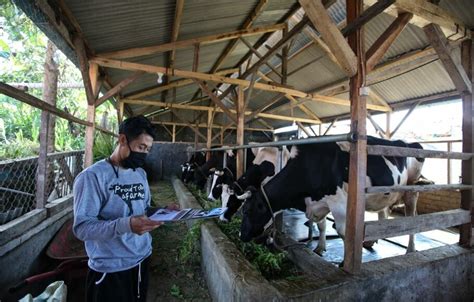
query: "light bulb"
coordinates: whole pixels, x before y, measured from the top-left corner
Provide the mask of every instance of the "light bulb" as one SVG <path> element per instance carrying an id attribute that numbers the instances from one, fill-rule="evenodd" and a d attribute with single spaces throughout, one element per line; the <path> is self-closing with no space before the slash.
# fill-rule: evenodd
<path id="1" fill-rule="evenodd" d="M 165 74 L 158 72 L 157 75 L 158 75 L 157 82 L 158 84 L 162 84 L 163 82 L 163 75 Z"/>

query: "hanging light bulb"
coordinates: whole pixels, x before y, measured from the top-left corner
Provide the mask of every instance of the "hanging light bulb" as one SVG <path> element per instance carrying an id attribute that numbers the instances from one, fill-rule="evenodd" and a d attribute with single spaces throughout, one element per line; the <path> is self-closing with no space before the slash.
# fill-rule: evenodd
<path id="1" fill-rule="evenodd" d="M 163 78 L 164 74 L 159 72 L 156 74 L 158 75 L 157 82 L 158 84 L 162 84 L 163 82 Z"/>

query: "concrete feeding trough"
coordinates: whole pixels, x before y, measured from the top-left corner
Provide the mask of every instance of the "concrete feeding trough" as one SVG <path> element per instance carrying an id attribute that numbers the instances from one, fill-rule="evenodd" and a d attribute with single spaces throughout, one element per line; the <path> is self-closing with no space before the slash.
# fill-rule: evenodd
<path id="1" fill-rule="evenodd" d="M 306 274 L 300 278 L 268 281 L 249 263 L 235 245 L 221 231 L 214 221 L 206 221 L 201 226 L 201 265 L 213 300 L 218 301 L 375 301 L 419 300 L 421 296 L 426 301 L 472 301 L 474 297 L 474 255 L 472 251 L 455 245 L 449 245 L 401 256 L 397 256 L 364 263 L 360 275 L 351 275 L 323 260 L 303 245 L 292 245 L 288 250 L 289 258 Z M 172 182 L 181 207 L 201 208 L 199 203 L 180 180 L 174 177 Z M 290 238 L 282 238 L 287 243 L 292 243 Z"/>

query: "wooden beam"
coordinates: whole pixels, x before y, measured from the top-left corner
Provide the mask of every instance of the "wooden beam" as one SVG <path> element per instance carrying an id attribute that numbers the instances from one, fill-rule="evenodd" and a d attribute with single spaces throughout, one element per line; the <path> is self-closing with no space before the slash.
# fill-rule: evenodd
<path id="1" fill-rule="evenodd" d="M 193 72 L 197 72 L 198 71 L 199 61 L 200 44 L 198 42 L 196 45 L 195 43 L 194 50 L 193 63 L 192 70 Z"/>
<path id="2" fill-rule="evenodd" d="M 379 0 L 363 11 L 359 17 L 350 23 L 345 26 L 341 31 L 343 36 L 347 36 L 352 33 L 357 29 L 359 29 L 365 24 L 381 13 L 395 2 L 395 0 Z"/>
<path id="3" fill-rule="evenodd" d="M 399 236 L 424 232 L 436 229 L 445 229 L 451 227 L 457 226 L 464 223 L 469 223 L 471 218 L 469 211 L 461 209 L 452 210 L 428 214 L 420 215 L 413 217 L 401 217 L 394 219 L 387 219 L 375 221 L 369 221 L 365 223 L 365 231 L 364 240 L 369 241 Z"/>
<path id="4" fill-rule="evenodd" d="M 402 119 L 399 123 L 391 133 L 391 138 L 396 133 L 406 120 L 411 114 L 421 103 L 422 102 L 418 102 L 411 106 L 411 108 L 409 110 Z"/>
<path id="5" fill-rule="evenodd" d="M 206 148 L 211 148 L 212 142 L 212 128 L 214 117 L 215 111 L 208 110 L 208 119 L 207 126 L 208 124 L 207 133 L 207 139 Z"/>
<path id="6" fill-rule="evenodd" d="M 133 73 L 133 74 L 126 78 L 121 81 L 111 89 L 107 91 L 107 93 L 98 99 L 95 104 L 96 108 L 102 104 L 108 99 L 115 96 L 117 94 L 123 89 L 135 81 L 142 75 L 145 73 L 142 71 L 138 71 Z"/>
<path id="7" fill-rule="evenodd" d="M 399 59 L 390 60 L 384 63 L 378 65 L 367 75 L 366 84 L 368 86 L 373 85 L 388 80 L 416 69 L 420 67 L 435 61 L 439 58 L 432 46 L 422 50 L 416 50 L 408 53 L 398 58 Z M 348 92 L 348 82 L 346 79 L 342 79 L 328 85 L 314 89 L 310 92 L 331 96 Z"/>
<path id="8" fill-rule="evenodd" d="M 91 82 L 89 75 L 89 63 L 84 44 L 84 41 L 80 37 L 76 35 L 73 40 L 77 58 L 79 63 L 79 68 L 81 72 L 83 80 L 88 104 L 92 106 L 95 102 L 94 95 Z"/>
<path id="9" fill-rule="evenodd" d="M 172 125 L 172 142 L 174 143 L 176 140 L 176 136 L 177 134 L 176 129 L 176 125 Z"/>
<path id="10" fill-rule="evenodd" d="M 378 132 L 380 137 L 383 138 L 387 138 L 386 135 L 386 134 L 383 130 L 376 122 L 369 113 L 368 115 L 367 113 L 367 117 L 375 129 L 377 133 Z"/>
<path id="11" fill-rule="evenodd" d="M 169 103 L 161 102 L 157 101 L 143 100 L 138 100 L 124 99 L 120 102 L 124 103 L 133 104 L 150 105 L 162 107 L 167 107 L 171 109 L 179 109 L 192 110 L 205 111 L 214 110 L 214 107 L 206 106 L 188 105 Z M 265 113 L 259 112 L 254 116 L 258 117 L 278 120 L 293 121 L 298 121 L 306 123 L 316 124 L 320 123 L 320 121 L 311 119 L 296 117 L 291 117 Z M 226 107 L 230 114 L 236 117 L 236 110 L 230 109 Z M 250 111 L 245 111 L 245 115 L 251 116 L 254 114 Z M 215 109 L 216 112 L 225 112 L 221 107 Z"/>
<path id="12" fill-rule="evenodd" d="M 240 39 L 250 50 L 253 54 L 254 54 L 260 59 L 264 56 L 260 54 L 245 38 L 241 37 Z M 281 78 L 283 78 L 283 75 L 277 70 L 267 62 L 263 63 L 270 68 L 273 72 Z"/>
<path id="13" fill-rule="evenodd" d="M 463 143 L 462 151 L 468 153 L 474 153 L 474 107 L 472 93 L 464 93 L 462 96 L 463 110 L 462 133 L 462 145 Z M 464 224 L 460 227 L 460 245 L 467 247 L 472 247 L 474 244 L 473 236 L 474 212 L 474 195 L 472 190 L 461 192 L 461 208 L 470 211 L 471 217 L 471 221 Z M 465 40 L 461 45 L 461 63 L 464 70 L 470 80 L 471 88 L 473 81 L 473 57 L 474 49 L 472 40 Z M 468 185 L 473 185 L 474 181 L 474 160 L 472 157 L 470 160 L 462 162 L 461 175 L 463 184 Z"/>
<path id="14" fill-rule="evenodd" d="M 171 42 L 176 42 L 178 38 L 181 21 L 183 13 L 184 4 L 184 0 L 176 0 L 175 10 L 175 14 L 171 37 Z M 172 68 L 174 68 L 174 64 L 176 52 L 176 49 L 172 49 L 171 52 L 169 59 L 170 64 L 168 65 Z"/>
<path id="15" fill-rule="evenodd" d="M 310 133 L 301 122 L 296 122 L 296 123 L 301 130 L 309 137 L 313 136 Z"/>
<path id="16" fill-rule="evenodd" d="M 90 61 L 97 63 L 102 66 L 128 70 L 141 70 L 150 73 L 155 73 L 160 72 L 165 74 L 191 78 L 199 80 L 210 81 L 224 83 L 246 87 L 250 87 L 250 82 L 251 81 L 220 76 L 215 74 L 210 74 L 174 69 L 172 70 L 164 67 L 141 64 L 95 57 Z M 280 92 L 291 95 L 296 97 L 305 98 L 315 102 L 320 102 L 334 104 L 344 106 L 350 106 L 350 101 L 316 94 L 310 94 L 294 89 L 283 87 L 276 85 L 272 85 L 261 83 L 255 83 L 253 88 L 273 92 Z M 386 112 L 388 109 L 383 106 L 368 104 L 367 108 L 374 110 Z M 220 96 L 222 98 L 225 93 Z"/>
<path id="17" fill-rule="evenodd" d="M 284 28 L 286 24 L 277 24 L 273 25 L 263 26 L 240 30 L 206 36 L 184 40 L 153 46 L 134 48 L 124 50 L 101 53 L 97 56 L 108 58 L 117 58 L 115 59 L 126 58 L 144 56 L 172 50 L 191 47 L 198 43 L 201 44 L 217 43 L 234 39 L 244 36 L 244 37 L 249 36 L 259 35 L 280 30 Z"/>
<path id="18" fill-rule="evenodd" d="M 356 56 L 347 43 L 344 37 L 332 20 L 321 1 L 322 0 L 298 0 L 315 27 L 321 34 L 324 40 L 335 56 L 343 69 L 348 76 L 353 76 L 357 71 L 357 60 Z"/>
<path id="19" fill-rule="evenodd" d="M 344 264 L 343 269 L 351 273 L 357 273 L 361 270 L 362 256 L 362 245 L 364 237 L 365 190 L 366 184 L 367 157 L 366 118 L 367 111 L 366 104 L 367 95 L 364 94 L 363 86 L 365 82 L 365 61 L 364 38 L 363 31 L 357 29 L 348 37 L 349 43 L 353 53 L 357 54 L 357 67 L 356 74 L 350 78 L 351 121 L 351 132 L 356 134 L 357 140 L 350 143 L 349 182 L 346 214 L 347 212 L 344 245 Z M 358 18 L 362 11 L 362 1 L 358 0 L 347 0 L 346 4 L 347 8 L 347 21 L 349 24 Z"/>
<path id="20" fill-rule="evenodd" d="M 413 16 L 413 14 L 409 13 L 403 13 L 398 16 L 373 44 L 369 49 L 366 54 L 367 58 L 366 68 L 368 73 L 379 63 L 390 47 L 406 26 Z"/>
<path id="21" fill-rule="evenodd" d="M 237 108 L 237 126 L 236 145 L 240 146 L 244 145 L 244 136 L 245 104 L 245 100 L 244 91 L 242 86 L 238 86 L 237 99 L 236 110 Z M 236 179 L 240 178 L 244 172 L 244 149 L 239 149 L 241 150 L 237 150 L 236 165 Z"/>
<path id="22" fill-rule="evenodd" d="M 285 85 L 287 84 L 288 76 L 288 59 L 290 47 L 291 46 L 287 44 L 287 45 L 282 48 L 281 68 L 281 76 L 282 74 L 281 80 L 281 84 Z M 282 32 L 283 36 L 288 34 L 288 24 L 287 22 L 287 26 Z M 290 43 L 289 44 L 290 44 L 294 41 L 295 37 L 294 37 Z M 268 61 L 267 64 L 268 66 Z"/>
<path id="23" fill-rule="evenodd" d="M 392 109 L 390 105 L 373 89 L 370 89 L 369 92 L 369 96 L 374 100 L 383 106 L 390 110 L 388 112 L 392 111 Z"/>
<path id="24" fill-rule="evenodd" d="M 337 121 L 338 120 L 337 118 L 333 120 L 322 135 L 324 136 L 327 135 L 330 130 L 334 125 Z"/>
<path id="25" fill-rule="evenodd" d="M 91 83 L 91 87 L 94 99 L 96 99 L 100 91 L 100 86 L 101 82 L 99 80 L 99 68 L 98 64 L 92 63 L 90 63 L 89 66 L 89 76 Z"/>
<path id="26" fill-rule="evenodd" d="M 261 14 L 266 6 L 268 2 L 268 0 L 260 0 L 258 4 L 256 6 L 251 12 L 242 26 L 241 29 L 245 30 L 250 28 L 250 27 L 254 22 Z M 236 45 L 237 45 L 238 40 L 233 40 L 228 43 L 228 44 L 217 60 L 213 66 L 210 71 L 210 73 L 214 73 L 222 64 L 228 55 L 234 50 Z"/>
<path id="27" fill-rule="evenodd" d="M 91 124 L 88 126 L 86 126 L 85 137 L 85 147 L 84 164 L 84 168 L 91 166 L 93 163 L 94 154 L 93 153 L 94 138 L 95 128 L 95 106 L 93 103 L 92 105 L 88 104 L 87 109 L 87 121 Z"/>
<path id="28" fill-rule="evenodd" d="M 413 23 L 420 27 L 423 27 L 430 23 L 436 24 L 440 26 L 447 37 L 448 36 L 453 41 L 461 39 L 471 39 L 471 30 L 464 24 L 462 20 L 454 16 L 446 10 L 426 0 L 397 0 L 395 4 L 396 8 L 412 13 L 420 18 L 415 19 Z M 394 11 L 389 11 L 390 13 Z"/>
<path id="29" fill-rule="evenodd" d="M 371 194 L 378 194 L 396 192 L 428 192 L 443 191 L 472 190 L 472 185 L 456 184 L 443 184 L 441 185 L 408 185 L 400 186 L 402 185 L 390 186 L 375 186 L 366 188 L 366 193 Z"/>
<path id="30" fill-rule="evenodd" d="M 376 145 L 367 146 L 367 153 L 373 155 L 388 156 L 397 157 L 405 157 L 428 158 L 439 158 L 450 159 L 469 160 L 473 157 L 473 153 L 450 152 L 433 150 L 428 150 L 411 148 L 401 147 L 391 147 Z"/>
<path id="31" fill-rule="evenodd" d="M 126 98 L 136 98 L 136 99 L 160 93 L 160 92 L 180 87 L 193 84 L 195 82 L 191 79 L 179 79 L 181 80 L 172 81 L 165 85 L 161 85 L 157 87 L 155 86 L 147 88 L 143 90 L 132 92 L 123 96 Z M 231 68 L 229 69 L 225 69 L 217 72 L 214 74 L 221 75 L 226 75 L 238 72 L 238 68 Z"/>
<path id="32" fill-rule="evenodd" d="M 196 82 L 200 87 L 202 91 L 208 95 L 213 103 L 217 106 L 232 120 L 237 123 L 237 119 L 236 117 L 222 102 L 211 90 L 204 82 L 200 81 L 196 81 Z"/>
<path id="33" fill-rule="evenodd" d="M 161 125 L 172 138 L 172 134 L 173 136 L 172 132 L 165 126 L 167 125 Z"/>
<path id="34" fill-rule="evenodd" d="M 434 24 L 430 24 L 426 26 L 425 25 L 424 30 L 426 35 L 431 44 L 436 51 L 447 72 L 454 84 L 457 90 L 461 93 L 467 92 L 468 93 L 472 93 L 472 86 L 469 78 L 461 63 L 457 62 L 454 57 L 449 50 L 448 46 L 449 42 L 445 37 L 439 26 Z"/>

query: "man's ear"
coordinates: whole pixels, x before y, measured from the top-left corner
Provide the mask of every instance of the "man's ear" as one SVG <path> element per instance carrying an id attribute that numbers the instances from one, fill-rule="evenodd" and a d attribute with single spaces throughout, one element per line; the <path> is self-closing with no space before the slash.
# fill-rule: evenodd
<path id="1" fill-rule="evenodd" d="M 275 175 L 275 169 L 274 164 L 268 161 L 263 161 L 259 166 L 260 170 L 262 174 L 262 175 L 266 177 Z"/>
<path id="2" fill-rule="evenodd" d="M 126 134 L 119 134 L 118 140 L 118 144 L 122 146 L 126 146 L 127 144 L 127 139 L 125 135 Z"/>

